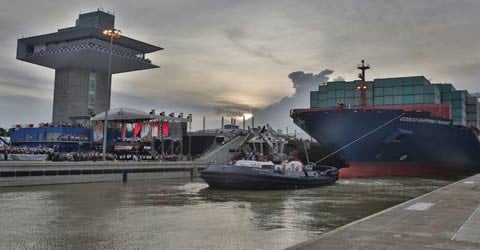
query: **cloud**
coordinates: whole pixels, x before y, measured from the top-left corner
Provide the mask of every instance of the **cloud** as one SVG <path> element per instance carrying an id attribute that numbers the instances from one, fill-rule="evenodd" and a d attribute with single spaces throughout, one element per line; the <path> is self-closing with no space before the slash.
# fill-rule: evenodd
<path id="1" fill-rule="evenodd" d="M 366 78 L 424 75 L 439 82 L 453 82 L 457 88 L 478 91 L 478 57 L 480 34 L 478 27 L 480 2 L 475 0 L 460 0 L 413 1 L 406 5 L 404 1 L 347 0 L 331 1 L 306 0 L 300 2 L 290 1 L 215 1 L 210 0 L 160 1 L 146 0 L 141 2 L 105 0 L 101 3 L 105 10 L 115 10 L 116 24 L 129 37 L 164 47 L 164 51 L 147 55 L 160 69 L 114 75 L 112 104 L 147 110 L 153 108 L 196 113 L 196 117 L 208 116 L 213 122 L 221 113 L 238 114 L 249 108 L 259 110 L 278 102 L 287 102 L 292 98 L 305 101 L 291 106 L 308 107 L 308 91 L 299 91 L 303 85 L 301 79 L 315 78 L 317 74 L 299 73 L 292 88 L 287 74 L 298 68 L 311 72 L 326 66 L 335 69 L 335 74 L 349 80 L 357 79 L 356 63 L 364 57 L 372 67 Z M 17 61 L 15 45 L 18 38 L 54 32 L 59 28 L 72 26 L 80 10 L 84 13 L 98 8 L 98 1 L 91 0 L 62 2 L 50 0 L 38 1 L 17 0 L 4 4 L 0 10 L 0 63 L 4 69 L 0 69 L 0 104 L 5 122 L 13 124 L 42 114 L 50 120 L 54 77 L 53 70 Z M 36 103 L 40 95 L 49 105 L 12 105 L 4 96 L 15 97 L 25 103 Z M 289 122 L 288 111 L 278 110 L 276 114 Z"/>
<path id="2" fill-rule="evenodd" d="M 333 81 L 345 81 L 345 78 L 341 76 L 337 76 Z"/>
<path id="3" fill-rule="evenodd" d="M 267 123 L 274 128 L 280 129 L 284 129 L 287 127 L 294 128 L 296 127 L 289 116 L 291 109 L 300 108 L 308 108 L 310 104 L 310 91 L 317 89 L 319 84 L 329 81 L 329 77 L 334 71 L 329 69 L 325 69 L 318 73 L 319 74 L 307 73 L 300 71 L 293 72 L 288 75 L 292 82 L 295 90 L 292 96 L 288 96 L 283 98 L 279 101 L 263 109 L 256 109 L 254 112 L 255 119 L 261 124 L 265 124 Z"/>
<path id="4" fill-rule="evenodd" d="M 247 53 L 256 57 L 270 60 L 276 63 L 281 64 L 289 65 L 290 63 L 275 56 L 270 50 L 270 49 L 264 46 L 255 47 L 247 44 L 248 37 L 243 30 L 236 28 L 232 28 L 224 31 L 225 37 L 231 41 L 237 48 Z"/>
<path id="5" fill-rule="evenodd" d="M 317 85 L 324 82 L 328 81 L 328 75 L 332 74 L 335 71 L 328 69 L 326 69 L 315 75 L 311 73 L 305 73 L 302 71 L 298 71 L 290 73 L 288 76 L 292 81 L 293 83 L 293 87 L 298 91 L 303 91 L 304 88 L 311 89 L 313 85 Z"/>
<path id="6" fill-rule="evenodd" d="M 0 96 L 22 96 L 26 98 L 41 98 L 46 99 L 50 98 L 53 94 L 53 83 L 49 83 L 49 80 L 34 72 L 30 74 L 26 74 L 20 70 L 8 68 L 3 66 L 4 67 L 0 67 Z"/>
<path id="7" fill-rule="evenodd" d="M 0 121 L 0 127 L 6 128 L 10 128 L 13 124 L 37 124 L 43 121 L 49 121 L 51 118 L 52 106 L 52 102 L 48 100 L 41 98 L 29 97 L 28 99 L 24 98 L 21 98 L 17 95 L 9 95 L 1 96 L 0 107 L 0 114 L 2 114 Z M 42 112 L 38 112 L 37 110 L 42 110 Z"/>
<path id="8" fill-rule="evenodd" d="M 243 114 L 251 112 L 252 108 L 250 105 L 236 103 L 232 102 L 224 101 L 218 101 L 214 103 L 215 107 L 214 108 L 217 114 L 221 115 L 234 116 L 242 116 Z"/>

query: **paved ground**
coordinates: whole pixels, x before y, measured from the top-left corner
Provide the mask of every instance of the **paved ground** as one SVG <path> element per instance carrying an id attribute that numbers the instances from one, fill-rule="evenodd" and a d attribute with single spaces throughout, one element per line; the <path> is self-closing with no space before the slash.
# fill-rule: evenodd
<path id="1" fill-rule="evenodd" d="M 420 249 L 480 249 L 480 174 L 479 174 L 434 191 L 381 212 L 349 224 L 327 233 L 316 239 L 299 244 L 288 249 Z"/>
<path id="2" fill-rule="evenodd" d="M 197 161 L 143 161 L 139 162 L 129 161 L 115 161 L 117 162 L 109 161 L 88 161 L 70 162 L 66 161 L 62 162 L 40 161 L 0 161 L 0 171 L 3 170 L 30 168 L 36 168 L 40 167 L 43 168 L 76 167 L 99 167 L 103 168 L 108 167 L 117 168 L 137 166 L 146 167 L 156 167 L 163 166 L 167 167 L 204 166 L 205 163 Z"/>

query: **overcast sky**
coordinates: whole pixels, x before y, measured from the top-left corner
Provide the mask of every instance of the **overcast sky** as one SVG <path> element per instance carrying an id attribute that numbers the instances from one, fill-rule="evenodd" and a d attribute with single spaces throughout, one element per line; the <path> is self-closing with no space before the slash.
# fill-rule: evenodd
<path id="1" fill-rule="evenodd" d="M 0 17 L 0 126 L 7 127 L 17 123 L 37 123 L 51 120 L 53 93 L 54 70 L 15 60 L 17 38 L 54 32 L 59 28 L 73 26 L 78 14 L 95 10 L 100 7 L 115 12 L 116 26 L 127 36 L 160 46 L 166 49 L 147 56 L 162 68 L 115 75 L 113 81 L 112 107 L 130 107 L 146 111 L 153 109 L 189 113 L 193 113 L 195 118 L 194 128 L 201 128 L 201 116 L 207 116 L 209 127 L 220 126 L 220 115 L 231 116 L 266 107 L 295 94 L 295 87 L 288 74 L 297 71 L 318 74 L 326 69 L 334 71 L 327 76 L 331 80 L 338 77 L 353 81 L 357 76 L 356 64 L 363 58 L 373 67 L 367 73 L 367 79 L 415 75 L 422 75 L 435 82 L 453 82 L 457 88 L 476 92 L 480 91 L 480 0 L 434 0 L 368 1 L 364 0 L 242 1 L 189 0 L 163 1 L 159 0 L 125 1 L 47 1 L 1 0 Z M 279 115 L 289 119 L 288 113 Z"/>

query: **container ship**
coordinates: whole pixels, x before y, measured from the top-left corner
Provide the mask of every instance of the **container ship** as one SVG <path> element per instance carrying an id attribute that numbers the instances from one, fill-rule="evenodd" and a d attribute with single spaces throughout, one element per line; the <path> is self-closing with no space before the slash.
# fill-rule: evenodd
<path id="1" fill-rule="evenodd" d="M 325 161 L 332 157 L 343 157 L 348 163 L 348 167 L 341 169 L 340 177 L 348 178 L 384 176 L 447 176 L 468 174 L 480 171 L 480 105 L 477 97 L 463 90 L 458 90 L 450 83 L 432 83 L 423 76 L 376 79 L 372 81 L 365 81 L 365 71 L 371 67 L 363 61 L 357 68 L 361 70 L 358 81 L 337 81 L 320 84 L 318 91 L 311 91 L 310 108 L 291 110 L 290 116 L 299 127 L 328 149 L 318 162 Z"/>

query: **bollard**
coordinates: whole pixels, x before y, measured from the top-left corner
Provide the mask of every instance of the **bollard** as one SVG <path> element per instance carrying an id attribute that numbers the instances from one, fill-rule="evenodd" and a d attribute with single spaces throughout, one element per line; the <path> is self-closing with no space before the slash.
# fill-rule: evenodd
<path id="1" fill-rule="evenodd" d="M 191 167 L 190 176 L 192 178 L 196 178 L 198 175 L 198 169 L 196 165 L 193 165 L 192 169 Z"/>
<path id="2" fill-rule="evenodd" d="M 128 179 L 127 172 L 128 171 L 124 171 L 123 174 L 123 182 L 127 182 L 127 177 Z"/>

